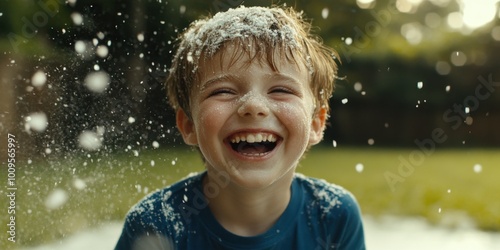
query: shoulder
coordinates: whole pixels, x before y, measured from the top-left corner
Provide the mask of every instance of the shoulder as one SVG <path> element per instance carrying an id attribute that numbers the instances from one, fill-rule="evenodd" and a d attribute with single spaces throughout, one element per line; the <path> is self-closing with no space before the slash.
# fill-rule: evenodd
<path id="1" fill-rule="evenodd" d="M 337 249 L 365 249 L 363 228 L 360 209 L 355 197 L 349 191 L 342 187 L 328 182 L 324 180 L 308 177 L 300 174 L 296 174 L 296 180 L 301 185 L 306 198 L 304 203 L 307 216 L 311 221 L 310 225 L 317 228 L 320 233 L 321 244 L 324 246 L 333 246 Z"/>
<path id="2" fill-rule="evenodd" d="M 201 174 L 192 174 L 184 179 L 172 185 L 160 190 L 158 190 L 148 195 L 132 207 L 127 214 L 125 223 L 130 227 L 135 228 L 139 231 L 145 231 L 151 233 L 156 233 L 176 235 L 182 234 L 185 229 L 185 225 L 183 215 L 179 209 L 185 198 L 185 190 L 191 190 L 190 186 L 192 187 L 201 181 Z"/>
<path id="3" fill-rule="evenodd" d="M 330 216 L 337 216 L 351 214 L 353 213 L 359 217 L 359 206 L 353 194 L 341 186 L 330 183 L 324 180 L 305 176 L 297 173 L 294 177 L 304 190 L 309 200 L 306 200 L 310 209 L 317 209 L 320 214 L 319 214 L 322 218 Z"/>

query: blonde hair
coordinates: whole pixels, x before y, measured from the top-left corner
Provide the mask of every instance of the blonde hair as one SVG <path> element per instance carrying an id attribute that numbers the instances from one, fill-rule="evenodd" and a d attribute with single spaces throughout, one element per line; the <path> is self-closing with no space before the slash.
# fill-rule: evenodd
<path id="1" fill-rule="evenodd" d="M 329 100 L 334 90 L 334 81 L 336 77 L 337 67 L 335 60 L 339 56 L 334 50 L 325 46 L 320 38 L 311 33 L 311 24 L 305 21 L 302 12 L 297 12 L 293 9 L 288 7 L 241 7 L 218 13 L 212 17 L 203 18 L 192 23 L 188 29 L 180 35 L 178 48 L 173 60 L 166 83 L 167 94 L 170 105 L 176 110 L 181 109 L 191 118 L 190 103 L 191 92 L 195 85 L 200 72 L 199 63 L 210 59 L 216 54 L 224 53 L 224 46 L 229 43 L 236 42 L 247 46 L 241 46 L 240 52 L 251 53 L 251 58 L 265 59 L 274 70 L 278 70 L 279 64 L 276 60 L 283 58 L 291 62 L 302 63 L 308 68 L 311 80 L 310 86 L 315 99 L 316 111 L 323 107 L 329 113 Z M 276 51 L 281 58 L 276 58 Z"/>

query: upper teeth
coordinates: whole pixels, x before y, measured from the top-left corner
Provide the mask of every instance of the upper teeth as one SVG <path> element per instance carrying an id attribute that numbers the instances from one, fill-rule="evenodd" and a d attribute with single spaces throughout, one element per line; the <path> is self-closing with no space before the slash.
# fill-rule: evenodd
<path id="1" fill-rule="evenodd" d="M 231 140 L 232 143 L 238 143 L 242 141 L 250 143 L 259 143 L 264 141 L 275 142 L 276 142 L 277 138 L 275 135 L 271 134 L 262 133 L 258 133 L 256 134 L 239 134 L 232 136 L 230 140 Z"/>

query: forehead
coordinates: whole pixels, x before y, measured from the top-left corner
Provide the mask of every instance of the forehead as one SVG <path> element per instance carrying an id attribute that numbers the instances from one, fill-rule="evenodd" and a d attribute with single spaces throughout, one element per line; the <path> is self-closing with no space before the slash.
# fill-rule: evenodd
<path id="1" fill-rule="evenodd" d="M 270 71 L 276 73 L 282 73 L 293 76 L 305 82 L 309 83 L 309 71 L 302 57 L 299 53 L 288 48 L 282 48 L 276 47 L 272 48 L 262 45 L 255 41 L 232 41 L 226 43 L 213 55 L 209 57 L 204 57 L 200 58 L 199 65 L 197 72 L 197 79 L 202 83 L 208 76 L 224 73 L 230 73 L 234 75 L 245 72 L 251 65 L 257 65 Z"/>

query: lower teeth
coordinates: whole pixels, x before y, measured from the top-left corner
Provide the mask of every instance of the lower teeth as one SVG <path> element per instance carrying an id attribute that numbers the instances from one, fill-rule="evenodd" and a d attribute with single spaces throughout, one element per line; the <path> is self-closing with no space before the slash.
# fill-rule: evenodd
<path id="1" fill-rule="evenodd" d="M 265 153 L 246 153 L 240 152 L 240 154 L 247 156 L 263 156 L 267 154 L 267 152 Z"/>

